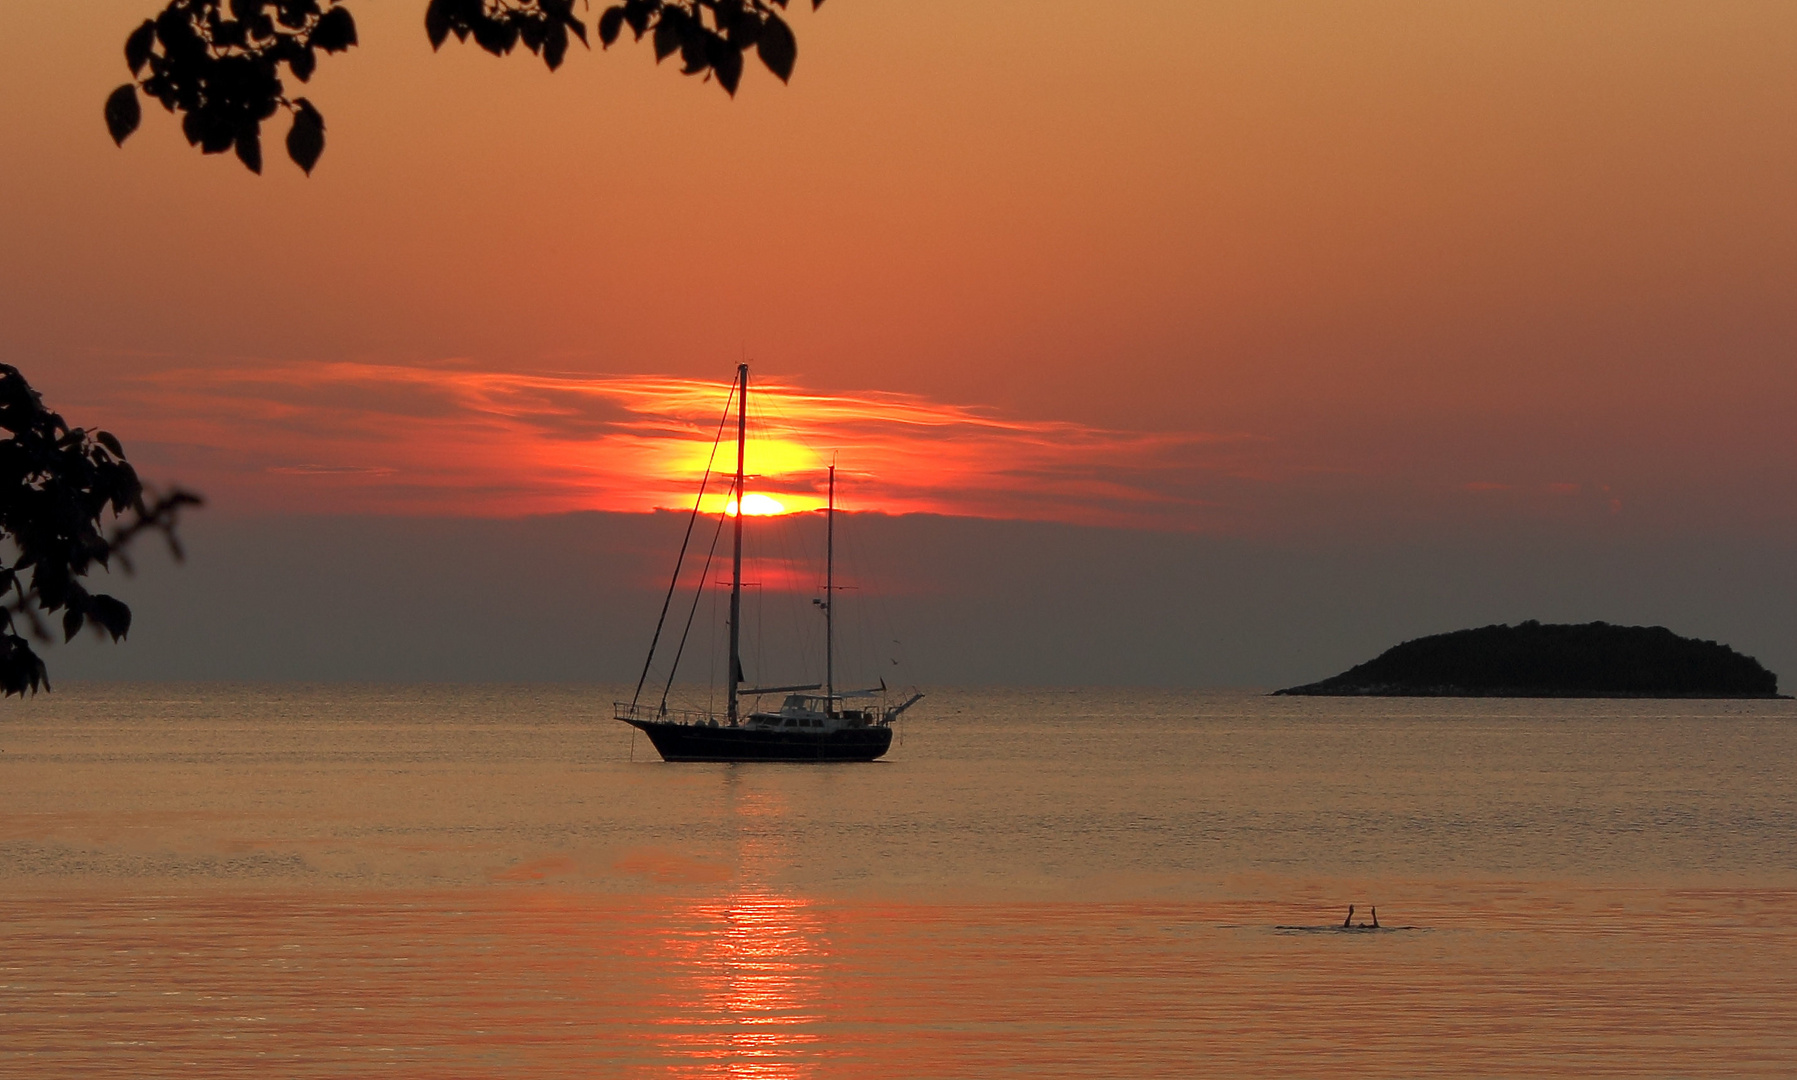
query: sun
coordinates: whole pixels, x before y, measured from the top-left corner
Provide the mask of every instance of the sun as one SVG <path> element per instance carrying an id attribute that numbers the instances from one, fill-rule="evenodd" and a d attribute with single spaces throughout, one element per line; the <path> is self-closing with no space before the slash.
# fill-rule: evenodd
<path id="1" fill-rule="evenodd" d="M 741 507 L 743 513 L 749 516 L 772 516 L 787 513 L 787 508 L 783 503 L 772 497 L 758 492 L 750 492 L 743 497 Z M 733 516 L 737 513 L 737 503 L 734 499 L 729 501 L 726 507 L 726 514 Z"/>
<path id="2" fill-rule="evenodd" d="M 780 491 L 776 494 L 749 492 L 744 498 L 744 514 L 751 517 L 785 516 L 824 508 L 824 500 L 809 492 Z M 735 498 L 726 498 L 720 493 L 714 494 L 708 493 L 700 502 L 700 512 L 706 514 L 722 513 L 727 516 L 736 516 L 738 507 Z"/>

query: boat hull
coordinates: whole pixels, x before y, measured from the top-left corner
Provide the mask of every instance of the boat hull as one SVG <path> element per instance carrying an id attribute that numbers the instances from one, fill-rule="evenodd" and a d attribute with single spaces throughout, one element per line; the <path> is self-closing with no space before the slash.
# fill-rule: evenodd
<path id="1" fill-rule="evenodd" d="M 666 762 L 712 762 L 767 761 L 786 762 L 873 761 L 886 753 L 892 741 L 892 728 L 878 725 L 821 732 L 741 727 L 693 725 L 653 721 L 624 720 L 643 731 Z"/>

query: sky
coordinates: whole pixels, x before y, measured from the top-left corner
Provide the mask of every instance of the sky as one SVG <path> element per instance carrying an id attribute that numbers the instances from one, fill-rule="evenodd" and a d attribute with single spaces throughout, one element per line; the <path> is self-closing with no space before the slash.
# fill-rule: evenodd
<path id="1" fill-rule="evenodd" d="M 155 2 L 0 5 L 0 349 L 71 421 L 113 429 L 147 477 L 207 493 L 186 567 L 145 564 L 132 642 L 64 654 L 77 677 L 455 678 L 498 635 L 508 640 L 481 678 L 614 678 L 658 600 L 640 561 L 702 470 L 735 363 L 753 363 L 761 489 L 795 509 L 814 506 L 828 459 L 905 579 L 898 618 L 942 681 L 1245 684 L 1314 679 L 1416 634 L 1529 616 L 1655 622 L 1733 643 L 1797 680 L 1797 441 L 1791 437 L 1797 336 L 1797 9 L 1786 3 L 1284 3 L 842 0 L 792 11 L 800 58 L 790 86 L 752 65 L 734 99 L 627 44 L 571 55 L 562 70 L 424 39 L 421 0 L 353 3 L 362 45 L 323 62 L 305 92 L 326 116 L 328 148 L 310 179 L 272 153 L 264 177 L 191 150 L 158 108 L 121 150 L 106 137 L 99 105 L 125 74 L 121 41 Z M 424 610 L 462 587 L 455 551 L 563 568 L 532 604 L 493 596 L 460 638 Z M 412 646 L 342 655 L 344 605 L 317 599 L 353 580 L 357 622 Z M 576 597 L 607 612 L 601 634 L 571 608 L 551 644 L 528 616 Z M 289 596 L 285 623 L 236 621 L 258 594 Z M 359 579 L 348 564 L 374 551 L 390 571 Z"/>

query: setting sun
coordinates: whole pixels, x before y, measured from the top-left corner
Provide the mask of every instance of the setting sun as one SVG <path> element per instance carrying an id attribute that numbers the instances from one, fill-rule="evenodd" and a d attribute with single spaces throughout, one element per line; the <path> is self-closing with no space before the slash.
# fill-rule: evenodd
<path id="1" fill-rule="evenodd" d="M 749 516 L 770 516 L 783 514 L 788 512 L 787 506 L 780 501 L 765 494 L 750 492 L 742 499 L 742 512 Z M 738 509 L 737 501 L 733 499 L 727 503 L 725 513 L 730 516 L 735 516 Z"/>

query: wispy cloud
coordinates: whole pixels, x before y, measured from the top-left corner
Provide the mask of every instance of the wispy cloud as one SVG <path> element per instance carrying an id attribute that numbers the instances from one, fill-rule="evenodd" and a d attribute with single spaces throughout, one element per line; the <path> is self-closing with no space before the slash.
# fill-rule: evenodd
<path id="1" fill-rule="evenodd" d="M 510 515 L 591 509 L 630 511 L 689 506 L 719 430 L 728 384 L 667 377 L 498 372 L 454 366 L 409 366 L 343 362 L 267 364 L 164 370 L 121 381 L 98 406 L 162 465 L 249 508 L 376 513 Z M 1210 486 L 1256 480 L 1259 441 L 1248 436 L 1182 432 L 1133 432 L 1003 416 L 992 410 L 879 391 L 828 393 L 774 377 L 751 384 L 750 487 L 797 509 L 821 504 L 825 465 L 837 461 L 844 505 L 853 509 L 1116 524 L 1191 526 L 1204 516 Z M 722 473 L 734 469 L 734 433 L 727 425 L 714 464 Z"/>

